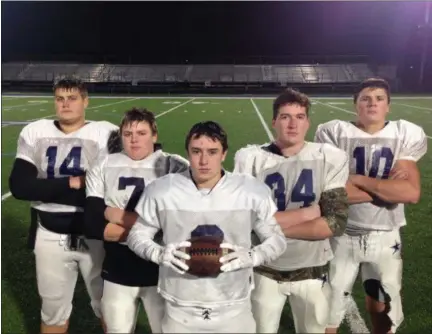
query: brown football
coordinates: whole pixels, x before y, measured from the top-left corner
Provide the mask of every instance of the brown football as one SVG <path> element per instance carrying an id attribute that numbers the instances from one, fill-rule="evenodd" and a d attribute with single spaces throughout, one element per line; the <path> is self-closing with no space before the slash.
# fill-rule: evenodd
<path id="1" fill-rule="evenodd" d="M 180 250 L 190 255 L 192 259 L 184 261 L 189 267 L 188 273 L 195 276 L 202 277 L 217 277 L 220 272 L 221 263 L 218 261 L 221 257 L 231 252 L 231 250 L 220 248 L 222 242 L 221 238 L 209 236 L 204 236 L 200 237 L 193 237 L 187 241 L 191 242 L 191 247 L 185 247 Z"/>

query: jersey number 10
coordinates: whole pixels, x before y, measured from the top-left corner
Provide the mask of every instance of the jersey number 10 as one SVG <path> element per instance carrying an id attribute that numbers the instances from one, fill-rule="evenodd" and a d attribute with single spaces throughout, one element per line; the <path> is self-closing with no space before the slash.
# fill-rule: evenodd
<path id="1" fill-rule="evenodd" d="M 382 148 L 374 151 L 373 154 L 368 177 L 375 178 L 377 177 L 381 159 L 384 159 L 384 167 L 383 172 L 381 176 L 382 179 L 387 179 L 391 170 L 393 162 L 394 156 L 390 148 L 386 147 L 382 147 Z M 366 161 L 365 147 L 361 146 L 355 148 L 353 152 L 353 156 L 356 160 L 356 174 L 362 175 L 366 175 L 365 170 L 366 166 L 365 159 Z"/>
<path id="2" fill-rule="evenodd" d="M 314 202 L 316 198 L 313 188 L 313 176 L 312 169 L 303 169 L 300 174 L 298 179 L 291 192 L 291 197 L 289 202 L 303 202 L 302 208 L 310 206 L 312 202 Z M 283 177 L 278 171 L 274 173 L 269 175 L 265 178 L 265 182 L 270 188 L 272 191 L 274 188 L 274 198 L 276 199 L 276 203 L 278 211 L 285 211 L 287 206 L 286 197 L 286 192 L 285 181 Z M 276 188 L 273 186 L 276 185 Z"/>

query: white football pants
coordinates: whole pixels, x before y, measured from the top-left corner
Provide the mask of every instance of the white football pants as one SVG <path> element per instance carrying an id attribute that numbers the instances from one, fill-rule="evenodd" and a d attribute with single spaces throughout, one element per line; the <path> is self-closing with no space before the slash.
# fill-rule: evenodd
<path id="1" fill-rule="evenodd" d="M 91 300 L 91 305 L 97 317 L 101 318 L 100 305 L 103 288 L 103 281 L 101 277 L 102 264 L 105 254 L 102 241 L 96 240 L 85 240 L 89 250 L 82 249 L 75 251 L 69 250 L 67 236 L 55 233 L 47 230 L 39 226 L 37 232 L 34 252 L 36 260 L 36 270 L 38 290 L 42 303 L 41 312 L 41 316 L 43 323 L 49 326 L 63 326 L 70 317 L 72 310 L 72 301 L 79 270 L 81 273 Z"/>
<path id="2" fill-rule="evenodd" d="M 329 307 L 328 302 L 330 291 L 329 285 L 323 279 L 312 279 L 290 282 L 279 282 L 260 274 L 254 273 L 255 288 L 252 292 L 252 306 L 253 314 L 257 324 L 257 333 L 277 333 L 280 325 L 280 320 L 287 299 L 288 297 L 292 312 L 296 333 L 324 333 L 327 325 Z"/>
<path id="3" fill-rule="evenodd" d="M 107 329 L 107 333 L 134 333 L 139 309 L 139 300 L 141 299 L 146 312 L 149 324 L 153 333 L 162 333 L 161 324 L 165 307 L 164 300 L 157 291 L 157 287 L 134 287 L 121 285 L 104 280 L 104 286 L 102 302 L 102 312 Z"/>
<path id="4" fill-rule="evenodd" d="M 250 299 L 241 304 L 222 306 L 215 308 L 185 307 L 166 301 L 166 311 L 162 323 L 162 333 L 256 333 L 256 325 L 252 313 Z"/>
<path id="5" fill-rule="evenodd" d="M 374 231 L 366 235 L 358 236 L 351 236 L 344 234 L 343 236 L 332 238 L 331 243 L 334 255 L 334 259 L 330 262 L 329 281 L 332 289 L 330 306 L 331 310 L 329 320 L 329 327 L 339 327 L 344 317 L 346 310 L 346 298 L 345 293 L 351 293 L 353 285 L 360 269 L 363 282 L 370 279 L 379 280 L 384 291 L 390 298 L 390 310 L 388 314 L 393 323 L 392 332 L 394 333 L 404 318 L 400 294 L 402 277 L 401 240 L 399 230 L 391 231 Z"/>

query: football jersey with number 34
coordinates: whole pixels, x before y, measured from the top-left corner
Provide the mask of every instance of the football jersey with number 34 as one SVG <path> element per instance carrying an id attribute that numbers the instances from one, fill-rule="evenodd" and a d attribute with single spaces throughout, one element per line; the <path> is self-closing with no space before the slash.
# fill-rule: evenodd
<path id="1" fill-rule="evenodd" d="M 270 144 L 258 145 L 250 145 L 237 151 L 235 158 L 235 172 L 251 174 L 263 182 L 270 188 L 279 211 L 303 208 L 319 202 L 322 193 L 336 188 L 345 187 L 348 176 L 348 160 L 345 152 L 330 145 L 307 142 L 301 151 L 294 156 L 288 157 L 269 151 Z M 286 271 L 324 265 L 333 257 L 328 239 L 319 241 L 312 241 L 287 239 L 287 249 L 282 256 L 267 266 L 274 269 Z"/>

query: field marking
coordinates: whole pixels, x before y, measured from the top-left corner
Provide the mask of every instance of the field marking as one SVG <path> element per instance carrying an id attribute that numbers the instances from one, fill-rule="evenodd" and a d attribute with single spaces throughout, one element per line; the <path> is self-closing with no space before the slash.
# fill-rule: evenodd
<path id="1" fill-rule="evenodd" d="M 177 105 L 174 107 L 163 112 L 156 115 L 155 118 L 157 118 L 166 114 L 186 104 L 196 99 L 194 98 L 192 98 L 187 101 L 181 104 Z"/>
<path id="2" fill-rule="evenodd" d="M 155 115 L 155 118 L 157 118 L 167 114 L 184 105 L 194 100 L 196 98 L 193 98 L 183 103 L 165 111 L 159 114 Z M 12 195 L 10 191 L 1 196 L 1 201 L 3 201 L 8 198 Z"/>
<path id="3" fill-rule="evenodd" d="M 2 106 L 2 109 L 10 109 L 22 107 L 34 107 L 42 105 L 47 103 L 49 103 L 45 101 L 41 101 L 36 104 L 32 103 L 23 104 L 19 105 L 7 106 Z"/>
<path id="4" fill-rule="evenodd" d="M 216 99 L 243 99 L 266 100 L 274 100 L 276 95 L 269 96 L 255 96 L 251 95 L 233 96 L 218 96 L 206 95 L 184 96 L 140 96 L 137 98 L 144 99 L 189 99 L 193 98 L 198 99 L 198 98 L 211 100 Z M 310 98 L 314 99 L 335 100 L 353 100 L 352 96 L 328 96 L 310 95 Z M 49 98 L 53 95 L 2 95 L 2 98 L 9 98 L 13 99 L 26 98 Z M 392 100 L 415 100 L 424 99 L 428 100 L 432 99 L 432 96 L 392 96 Z M 98 96 L 94 95 L 96 96 L 91 96 L 91 99 L 134 99 L 130 96 Z"/>
<path id="5" fill-rule="evenodd" d="M 354 114 L 355 115 L 356 113 L 339 107 L 331 105 L 318 101 L 315 101 L 318 103 L 328 107 L 340 110 L 350 114 Z M 426 134 L 425 135 L 428 139 L 432 139 L 432 136 L 430 136 Z M 419 106 L 418 108 L 420 108 Z M 432 110 L 431 108 L 430 110 Z"/>
<path id="6" fill-rule="evenodd" d="M 273 141 L 274 139 L 274 137 L 268 126 L 263 117 L 259 109 L 252 98 L 250 98 L 250 102 L 251 102 L 260 121 L 270 140 Z"/>
<path id="7" fill-rule="evenodd" d="M 347 299 L 347 310 L 345 318 L 347 321 L 349 326 L 352 333 L 369 333 L 369 331 L 364 320 L 361 315 L 359 310 L 354 300 L 351 295 Z M 252 98 L 250 100 L 255 110 L 260 121 L 270 140 L 273 141 L 274 137 L 271 132 L 261 113 L 259 109 L 255 103 Z M 349 112 L 341 108 L 330 105 L 326 105 L 338 109 L 342 109 L 342 111 Z M 327 104 L 321 103 L 325 105 Z"/>
<path id="8" fill-rule="evenodd" d="M 356 113 L 340 107 L 337 107 L 337 106 L 326 103 L 321 102 L 318 100 L 313 100 L 319 104 L 335 109 L 342 111 L 346 113 L 353 114 L 355 115 Z"/>
<path id="9" fill-rule="evenodd" d="M 407 107 L 416 109 L 423 110 L 432 111 L 432 108 L 422 107 L 406 104 L 398 103 L 394 103 L 394 104 Z"/>
<path id="10" fill-rule="evenodd" d="M 116 102 L 99 105 L 87 108 L 86 107 L 86 111 L 96 109 L 101 107 L 105 107 L 131 101 L 135 100 L 140 99 L 138 96 L 137 98 L 129 99 Z M 54 117 L 57 115 L 53 114 L 51 115 L 49 115 L 32 119 L 22 121 L 25 122 L 30 122 L 48 118 Z M 2 124 L 2 127 L 6 127 L 11 125 L 13 124 Z"/>

